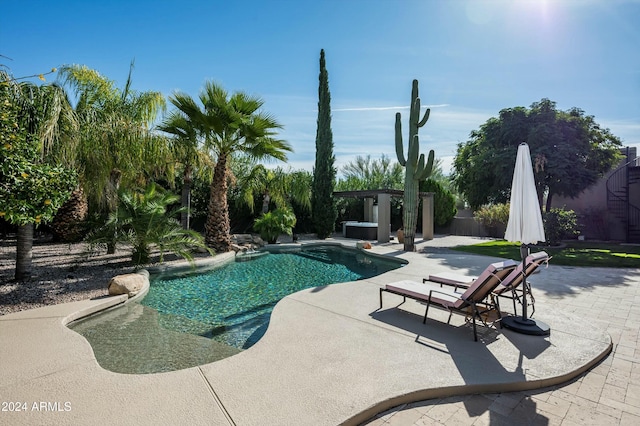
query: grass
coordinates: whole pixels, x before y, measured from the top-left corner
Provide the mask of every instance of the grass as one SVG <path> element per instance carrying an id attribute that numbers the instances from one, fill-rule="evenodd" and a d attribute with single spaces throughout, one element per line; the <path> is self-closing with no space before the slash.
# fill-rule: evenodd
<path id="1" fill-rule="evenodd" d="M 640 246 L 622 245 L 609 243 L 583 242 L 571 241 L 559 248 L 545 247 L 532 247 L 531 251 L 544 250 L 552 256 L 551 263 L 556 265 L 602 267 L 612 267 L 621 268 L 625 267 L 640 268 Z M 454 250 L 476 254 L 520 260 L 519 244 L 497 240 L 475 245 L 454 247 Z"/>

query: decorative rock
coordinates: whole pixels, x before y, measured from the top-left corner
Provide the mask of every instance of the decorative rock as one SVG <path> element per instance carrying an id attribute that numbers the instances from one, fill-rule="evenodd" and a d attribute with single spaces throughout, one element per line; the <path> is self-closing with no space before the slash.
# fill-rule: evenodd
<path id="1" fill-rule="evenodd" d="M 232 241 L 239 245 L 243 245 L 247 243 L 251 243 L 252 241 L 252 236 L 249 234 L 234 234 L 232 237 Z"/>
<path id="2" fill-rule="evenodd" d="M 369 241 L 359 241 L 356 243 L 356 247 L 359 249 L 371 249 L 372 247 Z"/>
<path id="3" fill-rule="evenodd" d="M 232 243 L 230 246 L 230 247 L 235 253 L 247 251 L 248 247 L 243 245 L 243 246 L 236 244 Z"/>
<path id="4" fill-rule="evenodd" d="M 140 292 L 145 286 L 149 284 L 149 276 L 148 271 L 144 270 L 137 273 L 118 275 L 114 277 L 109 281 L 108 290 L 109 295 L 116 295 L 127 294 L 131 298 Z"/>
<path id="5" fill-rule="evenodd" d="M 232 238 L 232 244 L 231 249 L 237 252 L 241 251 L 245 251 L 249 249 L 258 249 L 264 246 L 265 244 L 264 240 L 260 237 L 256 235 L 246 234 L 233 234 L 231 240 Z"/>

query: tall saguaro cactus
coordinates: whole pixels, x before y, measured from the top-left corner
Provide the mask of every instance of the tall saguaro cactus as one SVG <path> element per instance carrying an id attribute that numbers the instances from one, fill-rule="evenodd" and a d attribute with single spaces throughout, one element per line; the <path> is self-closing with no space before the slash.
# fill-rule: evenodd
<path id="1" fill-rule="evenodd" d="M 430 109 L 426 110 L 424 116 L 420 120 L 420 99 L 418 95 L 418 80 L 413 80 L 411 98 L 409 124 L 409 144 L 407 157 L 405 159 L 402 135 L 401 114 L 396 112 L 395 123 L 395 144 L 397 157 L 400 164 L 405 167 L 405 180 L 403 204 L 404 251 L 415 251 L 415 244 L 414 244 L 418 213 L 419 199 L 418 201 L 419 182 L 429 177 L 432 171 L 434 159 L 434 151 L 430 150 L 426 164 L 424 154 L 419 154 L 419 141 L 418 132 L 419 128 L 425 125 L 429 117 Z"/>

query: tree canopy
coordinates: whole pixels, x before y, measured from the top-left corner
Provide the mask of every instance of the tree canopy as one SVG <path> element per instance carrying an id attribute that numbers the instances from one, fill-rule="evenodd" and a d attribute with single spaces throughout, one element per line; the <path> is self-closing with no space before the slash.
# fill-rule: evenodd
<path id="1" fill-rule="evenodd" d="M 355 160 L 344 165 L 341 170 L 344 179 L 339 180 L 336 187 L 340 191 L 352 190 L 383 189 L 403 189 L 404 179 L 404 170 L 401 165 L 383 154 L 380 159 L 372 159 L 370 155 L 364 156 L 357 156 Z"/>
<path id="2" fill-rule="evenodd" d="M 15 280 L 22 280 L 30 277 L 32 260 L 33 227 L 52 219 L 59 207 L 66 201 L 76 184 L 76 173 L 70 169 L 46 163 L 46 140 L 51 139 L 57 124 L 62 122 L 61 118 L 64 103 L 61 99 L 62 92 L 59 88 L 50 86 L 36 86 L 30 83 L 18 83 L 7 73 L 0 71 L 0 217 L 12 224 L 18 225 L 16 248 L 16 257 Z"/>
<path id="3" fill-rule="evenodd" d="M 565 111 L 557 110 L 555 102 L 545 99 L 532 104 L 530 108 L 516 107 L 501 110 L 498 117 L 491 118 L 476 130 L 471 132 L 469 140 L 458 145 L 452 178 L 460 192 L 474 209 L 486 204 L 506 202 L 509 198 L 517 148 L 521 142 L 529 143 L 539 201 L 547 195 L 546 210 L 550 209 L 552 197 L 556 195 L 575 197 L 594 183 L 618 162 L 621 141 L 608 130 L 601 128 L 595 121 L 593 116 L 585 115 L 584 111 L 575 107 Z"/>
<path id="4" fill-rule="evenodd" d="M 41 140 L 51 126 L 50 122 L 57 122 L 57 113 L 51 112 L 47 105 L 53 104 L 54 92 L 50 87 L 40 87 L 25 83 L 18 85 L 11 81 L 8 74 L 0 73 L 0 216 L 10 223 L 18 225 L 38 224 L 52 219 L 60 205 L 67 199 L 76 182 L 76 173 L 68 168 L 46 164 L 42 155 Z"/>

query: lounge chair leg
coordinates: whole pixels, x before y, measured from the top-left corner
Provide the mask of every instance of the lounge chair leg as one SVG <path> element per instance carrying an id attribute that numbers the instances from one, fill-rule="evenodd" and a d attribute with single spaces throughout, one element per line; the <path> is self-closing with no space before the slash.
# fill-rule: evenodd
<path id="1" fill-rule="evenodd" d="M 494 304 L 495 304 L 495 308 L 497 312 L 499 325 L 502 330 L 502 326 L 501 317 L 502 319 L 501 311 L 499 303 L 499 297 L 495 297 Z"/>
<path id="2" fill-rule="evenodd" d="M 474 313 L 472 320 L 473 324 L 474 341 L 478 342 L 476 341 L 479 339 L 477 339 L 476 322 L 475 315 Z"/>
<path id="3" fill-rule="evenodd" d="M 427 303 L 427 304 L 424 317 L 423 320 L 423 324 L 426 324 L 427 314 L 428 316 L 429 303 Z"/>
<path id="4" fill-rule="evenodd" d="M 384 290 L 382 289 L 384 288 L 380 288 L 380 308 L 378 309 L 382 309 L 382 294 Z"/>

